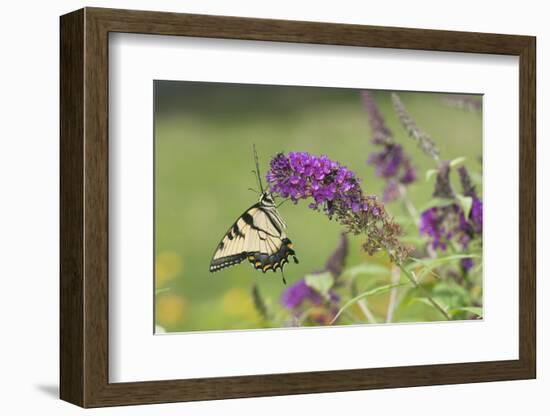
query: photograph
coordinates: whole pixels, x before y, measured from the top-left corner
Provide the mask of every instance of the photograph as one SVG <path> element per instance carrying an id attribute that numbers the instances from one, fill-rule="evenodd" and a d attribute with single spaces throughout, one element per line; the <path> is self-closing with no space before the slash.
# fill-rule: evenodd
<path id="1" fill-rule="evenodd" d="M 154 80 L 154 240 L 155 334 L 207 331 L 417 323 L 483 319 L 483 157 L 483 95 L 321 87 Z"/>
<path id="2" fill-rule="evenodd" d="M 540 46 L 544 19 L 522 19 L 532 8 L 519 9 L 491 18 L 494 7 L 476 11 L 477 24 L 413 8 L 393 21 L 383 14 L 339 9 L 330 19 L 313 7 L 285 11 L 239 13 L 239 8 L 203 10 L 145 7 L 139 9 L 70 6 L 41 15 L 43 30 L 21 34 L 35 43 L 50 37 L 60 59 L 31 78 L 59 102 L 36 113 L 54 121 L 59 128 L 42 129 L 60 137 L 50 159 L 45 151 L 29 151 L 29 138 L 39 137 L 36 148 L 53 143 L 20 127 L 45 126 L 44 122 L 28 123 L 28 105 L 14 125 L 26 138 L 9 142 L 22 144 L 26 170 L 50 160 L 53 168 L 29 173 L 29 186 L 15 186 L 28 201 L 15 206 L 35 208 L 43 192 L 56 197 L 50 203 L 56 221 L 38 221 L 56 227 L 57 251 L 30 265 L 54 264 L 57 284 L 47 280 L 43 271 L 32 272 L 41 288 L 23 309 L 9 295 L 7 311 L 37 310 L 47 333 L 57 318 L 55 340 L 46 344 L 39 365 L 22 366 L 14 359 L 11 374 L 34 383 L 34 393 L 71 412 L 84 408 L 163 406 L 207 406 L 284 400 L 295 410 L 354 408 L 338 402 L 344 395 L 369 404 L 369 410 L 387 410 L 389 394 L 394 413 L 450 407 L 460 415 L 477 408 L 494 413 L 495 402 L 508 411 L 515 406 L 502 389 L 526 384 L 520 406 L 535 402 L 546 386 L 534 379 L 540 378 L 540 313 L 537 295 L 541 232 L 537 140 L 537 103 L 540 98 Z M 6 215 L 21 239 L 9 239 L 16 252 L 30 254 L 20 222 Z M 12 396 L 14 407 L 24 402 L 49 407 L 27 388 Z M 55 179 L 59 193 L 37 184 L 45 175 Z M 12 82 L 17 104 L 24 82 Z M 406 398 L 430 392 L 414 404 Z M 321 395 L 335 405 L 318 406 Z M 15 269 L 11 280 L 24 283 Z M 33 226 L 39 238 L 49 234 Z M 25 341 L 15 337 L 18 350 Z"/>

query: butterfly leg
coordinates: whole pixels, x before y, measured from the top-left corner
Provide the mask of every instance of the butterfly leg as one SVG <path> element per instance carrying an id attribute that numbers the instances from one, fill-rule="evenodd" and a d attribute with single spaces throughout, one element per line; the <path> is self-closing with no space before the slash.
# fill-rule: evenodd
<path id="1" fill-rule="evenodd" d="M 286 285 L 286 281 L 282 267 L 281 269 L 282 279 L 284 284 Z"/>

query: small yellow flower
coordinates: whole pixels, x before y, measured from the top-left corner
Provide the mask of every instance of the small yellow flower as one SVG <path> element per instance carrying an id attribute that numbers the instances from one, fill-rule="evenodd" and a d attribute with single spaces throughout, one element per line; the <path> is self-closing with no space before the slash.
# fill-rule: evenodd
<path id="1" fill-rule="evenodd" d="M 170 293 L 157 297 L 156 306 L 156 324 L 166 328 L 180 323 L 184 320 L 187 307 L 187 305 L 184 299 L 174 294 Z"/>
<path id="2" fill-rule="evenodd" d="M 166 282 L 175 278 L 182 270 L 183 263 L 181 257 L 176 253 L 167 251 L 159 253 L 156 257 L 155 268 L 156 271 L 155 275 L 156 287 L 162 287 Z"/>

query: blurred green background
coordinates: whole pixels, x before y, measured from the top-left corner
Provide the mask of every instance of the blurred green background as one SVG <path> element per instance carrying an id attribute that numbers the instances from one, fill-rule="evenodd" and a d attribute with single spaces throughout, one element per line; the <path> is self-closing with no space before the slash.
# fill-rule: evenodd
<path id="1" fill-rule="evenodd" d="M 259 328 L 263 325 L 251 298 L 251 287 L 255 283 L 269 305 L 276 308 L 284 288 L 280 273 L 259 273 L 246 262 L 213 274 L 208 269 L 213 252 L 222 236 L 240 214 L 259 199 L 248 187 L 258 188 L 252 172 L 253 166 L 252 143 L 257 147 L 264 181 L 270 158 L 278 152 L 305 151 L 318 155 L 325 154 L 356 172 L 366 193 L 381 195 L 385 182 L 374 175 L 374 168 L 366 164 L 369 153 L 380 150 L 370 143 L 370 126 L 361 102 L 360 90 L 328 88 L 272 86 L 170 81 L 155 81 L 155 216 L 156 296 L 155 309 L 156 323 L 168 332 Z M 432 93 L 398 92 L 402 101 L 419 126 L 433 137 L 440 149 L 442 160 L 466 156 L 466 166 L 480 178 L 482 146 L 482 114 L 452 107 L 443 103 L 444 94 Z M 286 203 L 279 209 L 288 226 L 287 233 L 294 245 L 300 264 L 289 264 L 284 270 L 289 286 L 308 273 L 320 269 L 338 242 L 341 226 L 314 212 L 303 202 L 297 205 Z M 433 181 L 426 181 L 424 172 L 435 167 L 433 161 L 422 153 L 404 131 L 392 108 L 389 91 L 374 91 L 373 95 L 387 124 L 397 140 L 411 156 L 418 173 L 418 181 L 409 187 L 410 198 L 418 209 L 431 199 Z M 396 310 L 396 321 L 436 320 L 435 312 L 423 304 L 410 306 L 406 314 Z M 359 250 L 360 239 L 352 237 L 347 265 L 386 260 L 371 259 Z M 398 219 L 406 214 L 399 201 L 386 206 L 388 211 Z M 419 239 L 416 227 L 408 227 L 406 238 Z M 385 299 L 371 302 L 373 310 L 384 307 Z"/>

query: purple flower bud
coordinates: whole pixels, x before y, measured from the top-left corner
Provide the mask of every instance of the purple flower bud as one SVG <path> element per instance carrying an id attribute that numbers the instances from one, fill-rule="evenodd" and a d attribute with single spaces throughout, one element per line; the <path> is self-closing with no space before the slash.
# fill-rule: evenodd
<path id="1" fill-rule="evenodd" d="M 461 268 L 464 272 L 468 272 L 474 266 L 474 262 L 473 259 L 469 258 L 463 258 L 465 259 L 461 259 L 460 264 Z"/>

